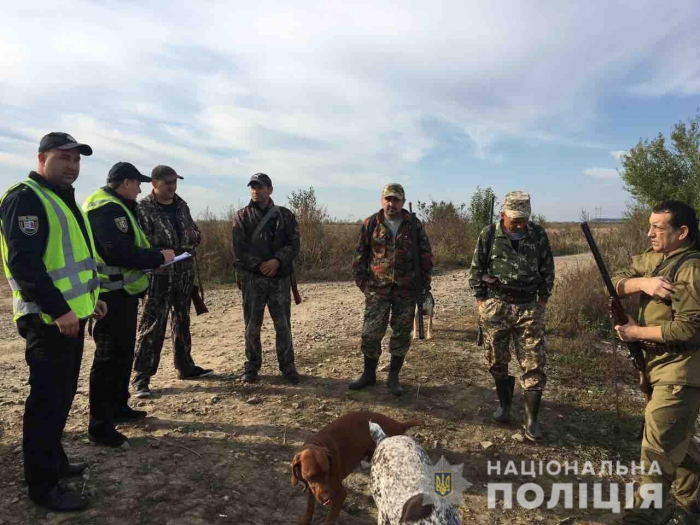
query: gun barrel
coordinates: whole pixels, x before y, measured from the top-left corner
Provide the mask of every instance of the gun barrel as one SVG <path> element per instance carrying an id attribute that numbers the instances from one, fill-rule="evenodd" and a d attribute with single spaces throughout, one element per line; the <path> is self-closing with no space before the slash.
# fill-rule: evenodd
<path id="1" fill-rule="evenodd" d="M 412 203 L 409 202 L 409 211 L 411 216 L 412 246 L 412 251 L 414 267 L 414 290 L 416 302 L 418 321 L 418 335 L 420 340 L 425 339 L 425 334 L 422 304 L 422 296 L 423 285 L 421 276 L 419 254 L 418 240 L 417 223 L 417 219 L 412 209 Z"/>
<path id="2" fill-rule="evenodd" d="M 605 284 L 609 295 L 614 298 L 618 298 L 619 297 L 607 270 L 605 263 L 593 237 L 591 230 L 587 222 L 582 222 L 581 227 L 585 236 Z"/>

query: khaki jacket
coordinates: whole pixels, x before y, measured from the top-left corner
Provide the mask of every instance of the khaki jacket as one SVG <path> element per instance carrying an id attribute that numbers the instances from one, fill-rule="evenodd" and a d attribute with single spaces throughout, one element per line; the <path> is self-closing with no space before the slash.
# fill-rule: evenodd
<path id="1" fill-rule="evenodd" d="M 665 301 L 641 293 L 638 322 L 642 326 L 661 326 L 664 343 L 674 346 L 673 350 L 660 355 L 645 351 L 648 377 L 652 386 L 661 385 L 681 385 L 700 386 L 700 306 L 700 259 L 692 259 L 683 263 L 677 272 L 675 283 L 676 290 L 671 301 Z M 675 262 L 684 254 L 697 248 L 690 246 L 685 246 L 665 256 L 654 252 L 650 249 L 638 256 L 633 257 L 631 266 L 615 273 L 611 278 L 616 288 L 623 279 L 653 276 L 668 277 Z"/>

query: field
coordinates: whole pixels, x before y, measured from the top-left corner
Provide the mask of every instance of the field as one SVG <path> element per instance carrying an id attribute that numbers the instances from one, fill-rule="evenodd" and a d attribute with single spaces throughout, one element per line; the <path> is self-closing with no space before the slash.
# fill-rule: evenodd
<path id="1" fill-rule="evenodd" d="M 613 523 L 618 517 L 606 510 L 578 509 L 563 508 L 563 500 L 552 509 L 488 508 L 486 484 L 512 482 L 516 488 L 533 481 L 548 489 L 554 483 L 587 483 L 591 498 L 593 483 L 626 482 L 629 477 L 597 476 L 601 460 L 626 463 L 638 459 L 639 443 L 632 437 L 640 422 L 642 399 L 632 386 L 634 373 L 621 351 L 615 360 L 610 344 L 591 336 L 589 340 L 552 334 L 549 341 L 548 383 L 541 414 L 546 438 L 538 446 L 524 442 L 518 420 L 523 411 L 521 391 L 517 386 L 512 424 L 499 427 L 489 417 L 498 402 L 480 349 L 474 345 L 476 330 L 475 304 L 467 289 L 465 269 L 443 271 L 433 281 L 437 308 L 434 339 L 414 343 L 401 376 L 406 393 L 398 399 L 385 392 L 386 371 L 380 372 L 378 386 L 353 393 L 346 386 L 362 369 L 359 348 L 363 297 L 350 282 L 301 283 L 304 302 L 292 309 L 297 365 L 303 380 L 297 387 L 282 383 L 274 355 L 274 331 L 268 318 L 263 329 L 264 364 L 261 382 L 246 386 L 237 380 L 243 361 L 243 331 L 239 292 L 231 286 L 219 286 L 206 293 L 210 313 L 193 319 L 193 353 L 199 365 L 217 369 L 214 378 L 192 382 L 177 380 L 171 361 L 170 345 L 167 341 L 161 368 L 152 381 L 153 398 L 132 403 L 150 414 L 143 423 L 119 427 L 130 439 L 130 450 L 115 450 L 91 445 L 87 439 L 88 377 L 94 346 L 88 338 L 78 393 L 65 431 L 64 444 L 70 457 L 90 462 L 90 479 L 70 482 L 74 488 L 90 496 L 92 506 L 82 513 L 60 515 L 36 508 L 26 497 L 21 464 L 21 437 L 23 405 L 28 389 L 22 342 L 8 321 L 11 304 L 7 287 L 1 291 L 0 372 L 0 525 L 33 523 L 188 525 L 211 524 L 293 524 L 303 515 L 306 496 L 290 484 L 290 461 L 302 442 L 318 429 L 349 410 L 377 410 L 400 420 L 421 419 L 424 424 L 410 431 L 435 462 L 443 455 L 452 464 L 464 464 L 463 476 L 473 484 L 464 495 L 460 511 L 464 523 L 495 524 Z M 509 461 L 594 461 L 596 476 L 566 474 L 537 476 L 488 475 L 487 463 L 500 461 L 503 466 Z M 368 471 L 359 469 L 345 481 L 349 494 L 340 517 L 340 524 L 376 524 L 376 511 L 368 486 Z M 558 274 L 563 278 L 591 266 L 589 256 L 557 257 Z M 314 523 L 321 523 L 328 510 L 319 506 Z M 385 351 L 380 368 L 389 360 Z"/>

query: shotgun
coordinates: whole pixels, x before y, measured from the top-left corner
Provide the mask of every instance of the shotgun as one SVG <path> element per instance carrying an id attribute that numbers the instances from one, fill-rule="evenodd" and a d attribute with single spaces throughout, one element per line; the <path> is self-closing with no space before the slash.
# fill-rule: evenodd
<path id="1" fill-rule="evenodd" d="M 495 195 L 492 195 L 490 200 L 489 211 L 489 220 L 488 225 L 493 224 L 494 219 L 493 215 L 494 213 L 495 199 Z M 476 342 L 477 346 L 483 346 L 483 328 L 479 319 L 479 323 Z M 491 252 L 491 248 L 494 242 L 490 241 L 486 261 L 487 259 L 487 266 L 486 271 L 488 271 L 488 266 L 490 258 Z M 495 235 L 495 232 L 491 232 L 492 235 Z"/>
<path id="2" fill-rule="evenodd" d="M 425 334 L 423 310 L 423 285 L 420 266 L 418 239 L 418 228 L 416 215 L 412 210 L 412 203 L 409 202 L 409 210 L 411 217 L 411 231 L 412 239 L 411 248 L 414 266 L 414 294 L 417 308 L 418 322 L 418 335 L 421 340 L 425 339 Z"/>
<path id="3" fill-rule="evenodd" d="M 624 310 L 619 296 L 613 284 L 599 250 L 596 244 L 589 226 L 587 222 L 582 222 L 581 227 L 588 243 L 604 282 L 610 299 L 611 316 L 615 325 L 625 325 L 628 321 L 628 317 Z M 646 374 L 646 364 L 640 341 L 626 343 L 629 353 L 629 357 L 632 361 L 634 366 L 639 372 L 639 388 L 645 394 L 646 402 L 650 400 L 652 389 Z"/>

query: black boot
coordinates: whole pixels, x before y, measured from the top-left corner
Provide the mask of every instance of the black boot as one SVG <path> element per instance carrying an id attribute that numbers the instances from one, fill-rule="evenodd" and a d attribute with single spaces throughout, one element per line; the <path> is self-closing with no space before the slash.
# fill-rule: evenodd
<path id="1" fill-rule="evenodd" d="M 494 420 L 500 423 L 507 423 L 509 419 L 515 383 L 515 376 L 508 376 L 504 378 L 495 378 L 496 388 L 500 406 L 492 415 Z"/>
<path id="2" fill-rule="evenodd" d="M 533 441 L 538 441 L 542 439 L 542 432 L 540 424 L 537 420 L 542 396 L 542 391 L 524 391 L 524 397 L 526 413 L 526 420 L 524 421 L 525 433 L 525 437 Z"/>
<path id="3" fill-rule="evenodd" d="M 404 357 L 392 356 L 390 363 L 390 368 L 388 377 L 387 382 L 387 388 L 393 395 L 397 396 L 401 396 L 403 393 L 403 389 L 399 383 L 399 374 L 404 362 Z"/>
<path id="4" fill-rule="evenodd" d="M 361 376 L 354 382 L 349 385 L 349 389 L 354 390 L 359 390 L 371 385 L 376 384 L 376 371 L 378 364 L 378 359 L 369 358 L 365 355 L 364 360 L 364 370 Z"/>

